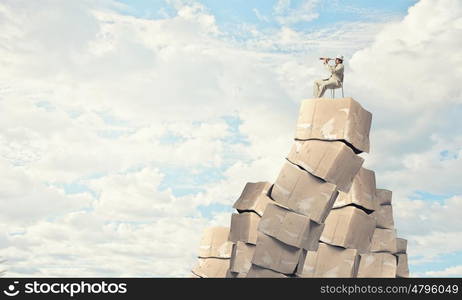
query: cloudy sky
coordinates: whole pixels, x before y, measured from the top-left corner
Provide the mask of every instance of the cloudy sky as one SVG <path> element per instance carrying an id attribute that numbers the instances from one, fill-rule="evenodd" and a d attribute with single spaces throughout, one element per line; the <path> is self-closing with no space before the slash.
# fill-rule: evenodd
<path id="1" fill-rule="evenodd" d="M 394 190 L 394 213 L 399 236 L 409 239 L 410 268 L 413 276 L 462 276 L 462 52 L 462 2 L 458 0 L 327 1 L 307 0 L 203 0 L 199 1 L 151 0 L 88 0 L 74 1 L 52 0 L 1 0 L 0 5 L 0 206 L 0 253 L 9 276 L 187 276 L 194 262 L 200 236 L 205 227 L 217 224 L 228 225 L 232 205 L 248 181 L 274 181 L 290 148 L 300 101 L 311 96 L 313 80 L 326 75 L 317 57 L 341 54 L 346 57 L 345 94 L 357 100 L 373 114 L 370 154 L 365 155 L 365 167 L 375 170 L 378 187 Z"/>

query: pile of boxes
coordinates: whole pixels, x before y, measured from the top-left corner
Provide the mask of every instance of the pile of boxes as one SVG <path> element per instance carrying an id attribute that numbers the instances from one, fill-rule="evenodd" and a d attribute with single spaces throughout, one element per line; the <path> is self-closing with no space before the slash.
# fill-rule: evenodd
<path id="1" fill-rule="evenodd" d="M 228 240 L 229 236 L 229 227 L 211 227 L 206 229 L 201 240 L 199 249 L 198 262 L 192 270 L 192 277 L 209 278 L 221 278 L 226 277 L 230 264 L 231 253 L 233 244 Z"/>
<path id="2" fill-rule="evenodd" d="M 230 235 L 229 240 L 234 243 L 232 253 L 229 272 L 227 277 L 233 277 L 235 278 L 246 277 L 250 271 L 258 237 L 258 227 L 267 205 L 272 204 L 273 200 L 269 198 L 268 194 L 272 184 L 268 182 L 258 182 L 256 183 L 247 183 L 242 193 L 233 206 L 238 212 L 238 214 L 234 213 L 231 217 Z M 251 272 L 256 272 L 256 269 Z"/>
<path id="3" fill-rule="evenodd" d="M 367 213 L 376 209 L 374 198 L 375 190 L 375 179 L 374 172 L 368 170 L 361 167 L 356 175 L 348 192 L 340 191 L 338 196 L 325 222 L 325 228 L 320 239 L 322 243 L 319 249 L 316 253 L 309 253 L 301 259 L 297 272 L 297 276 L 302 277 L 355 277 L 359 266 L 359 254 L 369 252 L 372 238 L 376 225 L 375 218 Z"/>
<path id="4" fill-rule="evenodd" d="M 371 243 L 370 252 L 362 254 L 358 273 L 358 277 L 409 277 L 409 272 L 407 258 L 407 240 L 396 237 L 396 230 L 394 227 L 394 223 L 392 205 L 392 192 L 384 189 L 376 189 L 376 197 L 377 209 L 371 215 L 376 221 L 376 226 Z"/>
<path id="5" fill-rule="evenodd" d="M 391 191 L 376 189 L 375 173 L 362 167 L 364 159 L 357 154 L 369 151 L 369 133 L 372 115 L 351 98 L 339 99 L 311 99 L 303 101 L 299 115 L 294 143 L 274 184 L 267 182 L 247 183 L 241 195 L 234 205 L 238 213 L 232 215 L 228 238 L 229 246 L 221 235 L 214 240 L 208 230 L 205 235 L 200 249 L 210 249 L 201 253 L 198 266 L 192 272 L 200 277 L 229 277 L 233 278 L 280 277 L 408 277 L 406 246 L 406 240 L 396 238 L 391 205 Z M 210 250 L 225 246 L 232 248 L 229 256 Z M 225 259 L 229 267 L 226 271 Z"/>

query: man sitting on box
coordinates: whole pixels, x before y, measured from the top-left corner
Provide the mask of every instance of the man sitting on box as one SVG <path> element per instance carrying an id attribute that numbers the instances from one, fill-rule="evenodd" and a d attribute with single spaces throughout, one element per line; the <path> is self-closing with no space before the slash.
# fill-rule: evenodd
<path id="1" fill-rule="evenodd" d="M 315 98 L 319 98 L 323 97 L 324 93 L 325 93 L 326 89 L 333 89 L 342 87 L 344 74 L 343 56 L 339 55 L 335 59 L 335 65 L 333 66 L 329 65 L 328 62 L 333 59 L 329 58 L 319 58 L 324 61 L 324 65 L 327 67 L 331 74 L 331 75 L 328 79 L 316 80 L 314 83 L 313 93 Z"/>

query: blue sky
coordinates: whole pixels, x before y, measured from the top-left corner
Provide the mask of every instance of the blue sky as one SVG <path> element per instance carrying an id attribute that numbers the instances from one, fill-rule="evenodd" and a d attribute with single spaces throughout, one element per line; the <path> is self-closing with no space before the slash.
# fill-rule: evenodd
<path id="1" fill-rule="evenodd" d="M 346 58 L 346 91 L 373 113 L 372 150 L 366 157 L 366 167 L 376 171 L 378 188 L 393 189 L 395 218 L 399 235 L 409 239 L 411 271 L 417 276 L 461 276 L 462 226 L 456 213 L 462 208 L 462 193 L 459 180 L 462 157 L 462 138 L 459 116 L 462 110 L 461 71 L 453 68 L 454 75 L 448 78 L 446 65 L 460 63 L 458 15 L 462 14 L 461 2 L 432 0 L 348 1 L 333 0 L 181 1 L 118 0 L 124 7 L 107 6 L 109 1 L 94 1 L 45 3 L 38 9 L 35 2 L 6 0 L 1 3 L 0 17 L 5 25 L 0 32 L 0 62 L 4 68 L 0 78 L 0 178 L 10 183 L 0 190 L 0 226 L 0 255 L 12 262 L 8 267 L 13 275 L 60 276 L 71 272 L 92 276 L 185 276 L 194 262 L 199 236 L 206 226 L 228 224 L 232 204 L 248 181 L 274 181 L 291 145 L 294 124 L 300 101 L 311 95 L 311 82 L 324 74 L 317 55 L 345 54 Z M 55 28 L 73 33 L 57 37 Z M 109 254 L 104 258 L 92 254 L 99 251 Z M 62 258 L 69 254 L 76 258 L 71 262 Z M 56 54 L 50 59 L 50 46 Z M 162 250 L 171 245 L 169 254 Z"/>
<path id="2" fill-rule="evenodd" d="M 406 14 L 408 8 L 416 2 L 411 0 L 370 1 L 366 0 L 347 0 L 343 1 L 337 0 L 327 2 L 315 1 L 319 2 L 316 6 L 319 17 L 309 23 L 301 22 L 306 24 L 298 24 L 297 29 L 305 29 L 310 30 L 335 23 L 366 20 L 370 21 L 380 15 L 388 17 L 392 15 L 398 16 L 402 16 Z M 242 23 L 246 23 L 257 24 L 263 27 L 275 27 L 279 26 L 275 19 L 275 14 L 274 9 L 278 1 L 276 0 L 255 0 L 251 1 L 239 0 L 226 1 L 212 0 L 203 0 L 199 2 L 206 6 L 215 17 L 219 25 Z M 155 19 L 166 15 L 175 15 L 175 10 L 166 1 L 132 0 L 119 0 L 130 8 L 125 13 L 139 17 Z M 287 1 L 289 4 L 288 9 L 297 9 L 306 1 L 300 0 Z M 258 17 L 256 11 L 262 16 L 267 18 L 267 20 Z"/>
<path id="3" fill-rule="evenodd" d="M 412 0 L 369 1 L 365 0 L 335 0 L 333 1 L 312 1 L 315 14 L 309 21 L 298 21 L 290 24 L 291 28 L 303 32 L 313 32 L 348 23 L 363 22 L 385 22 L 402 17 L 406 14 L 408 8 L 416 2 Z M 239 29 L 244 24 L 255 26 L 258 30 L 270 32 L 282 28 L 278 18 L 285 17 L 300 10 L 303 4 L 310 1 L 301 0 L 281 1 L 288 4 L 280 13 L 276 9 L 279 0 L 257 0 L 253 1 L 237 0 L 230 1 L 208 0 L 196 1 L 202 3 L 215 18 L 220 30 L 238 40 L 246 38 L 246 32 Z M 174 16 L 176 12 L 173 6 L 174 1 L 121 0 L 128 6 L 128 10 L 122 10 L 122 13 L 148 19 L 156 19 Z"/>

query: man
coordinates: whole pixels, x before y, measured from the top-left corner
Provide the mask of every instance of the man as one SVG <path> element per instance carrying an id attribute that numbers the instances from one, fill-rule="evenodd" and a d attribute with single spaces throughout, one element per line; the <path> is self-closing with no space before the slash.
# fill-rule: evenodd
<path id="1" fill-rule="evenodd" d="M 328 69 L 332 75 L 328 79 L 318 80 L 314 81 L 314 86 L 313 93 L 315 98 L 319 98 L 323 97 L 324 93 L 325 93 L 326 89 L 333 89 L 341 87 L 343 80 L 344 75 L 343 56 L 338 55 L 335 60 L 335 66 L 328 65 L 330 58 L 322 58 L 324 64 Z"/>

